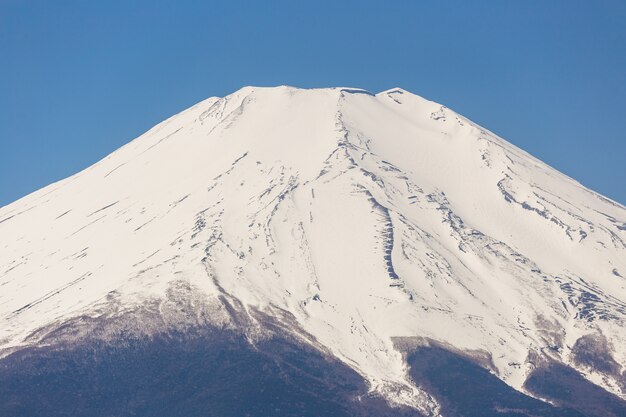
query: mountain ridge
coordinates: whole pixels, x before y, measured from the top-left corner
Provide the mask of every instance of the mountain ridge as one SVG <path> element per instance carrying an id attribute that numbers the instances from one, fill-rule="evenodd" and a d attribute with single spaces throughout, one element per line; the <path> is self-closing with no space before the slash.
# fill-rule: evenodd
<path id="1" fill-rule="evenodd" d="M 223 98 L 211 97 L 171 117 L 82 172 L 0 208 L 0 270 L 4 271 L 0 280 L 0 348 L 7 354 L 35 345 L 68 322 L 80 334 L 80 322 L 102 317 L 127 329 L 104 338 L 114 340 L 127 331 L 150 334 L 165 329 L 210 324 L 243 331 L 251 341 L 271 332 L 259 313 L 278 319 L 301 342 L 340 360 L 367 379 L 371 391 L 395 405 L 413 407 L 425 414 L 438 414 L 438 401 L 411 379 L 405 355 L 393 343 L 400 338 L 427 338 L 462 352 L 487 352 L 491 371 L 514 389 L 529 393 L 524 384 L 538 364 L 547 359 L 568 365 L 617 396 L 626 388 L 623 365 L 626 361 L 624 322 L 626 314 L 626 208 L 590 190 L 448 108 L 397 88 L 374 94 L 354 88 L 302 89 L 285 87 L 245 87 Z M 155 304 L 156 320 L 143 330 L 139 320 L 119 317 Z M 173 308 L 184 300 L 211 307 L 186 306 L 182 316 Z M 589 355 L 602 357 L 618 366 L 599 368 Z"/>

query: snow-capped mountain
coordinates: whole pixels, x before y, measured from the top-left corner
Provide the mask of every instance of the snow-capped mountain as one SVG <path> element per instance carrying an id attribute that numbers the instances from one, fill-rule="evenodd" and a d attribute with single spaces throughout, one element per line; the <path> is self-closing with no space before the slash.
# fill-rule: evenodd
<path id="1" fill-rule="evenodd" d="M 279 336 L 364 380 L 364 391 L 350 401 L 384 399 L 374 415 L 385 415 L 382 408 L 424 415 L 463 415 L 461 407 L 420 367 L 420 359 L 443 352 L 487 371 L 524 397 L 551 408 L 533 415 L 619 415 L 626 393 L 626 208 L 583 186 L 450 109 L 398 88 L 375 94 L 363 90 L 343 88 L 315 89 L 246 87 L 224 98 L 212 97 L 164 121 L 88 169 L 0 208 L 0 380 L 24 379 L 23 368 L 38 370 L 28 375 L 50 375 L 47 366 L 26 364 L 85 344 L 124 347 L 137 340 L 155 340 L 163 334 L 189 334 L 205 327 L 240 335 L 253 348 Z M 593 409 L 541 387 L 557 370 L 566 371 L 601 391 L 613 408 Z M 5 383 L 0 392 L 12 401 L 15 416 L 22 408 L 20 392 Z M 501 404 L 497 415 L 506 415 L 507 406 Z M 323 415 L 301 409 L 301 415 Z"/>

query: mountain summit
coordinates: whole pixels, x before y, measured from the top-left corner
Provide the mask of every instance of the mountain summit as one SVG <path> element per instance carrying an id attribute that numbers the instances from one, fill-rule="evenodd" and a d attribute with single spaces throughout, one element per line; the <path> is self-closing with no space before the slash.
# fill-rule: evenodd
<path id="1" fill-rule="evenodd" d="M 224 416 L 237 415 L 326 415 L 619 416 L 626 408 L 626 208 L 588 189 L 450 109 L 398 88 L 375 94 L 355 88 L 301 89 L 283 86 L 272 88 L 246 87 L 224 98 L 212 97 L 164 121 L 94 165 L 0 209 L 0 399 L 0 414 L 9 416 L 68 415 Z"/>

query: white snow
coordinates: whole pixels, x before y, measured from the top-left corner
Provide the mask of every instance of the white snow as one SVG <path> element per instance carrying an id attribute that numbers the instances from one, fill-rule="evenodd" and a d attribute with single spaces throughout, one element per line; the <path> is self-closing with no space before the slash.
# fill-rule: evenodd
<path id="1" fill-rule="evenodd" d="M 183 279 L 202 289 L 210 299 L 224 291 L 248 306 L 265 310 L 286 309 L 324 347 L 364 375 L 375 389 L 396 401 L 410 403 L 411 385 L 401 353 L 393 346 L 393 337 L 429 337 L 463 349 L 481 349 L 491 354 L 499 377 L 520 389 L 530 368 L 525 363 L 529 351 L 541 351 L 569 362 L 571 347 L 581 335 L 602 331 L 613 347 L 615 360 L 626 364 L 626 208 L 586 188 L 448 108 L 397 88 L 374 95 L 359 89 L 245 88 L 223 98 L 212 97 L 169 119 L 87 169 L 0 209 L 0 348 L 26 345 L 25 338 L 37 328 L 92 311 L 113 290 L 131 307 L 145 299 L 162 295 L 171 281 Z M 589 376 L 619 394 L 617 385 Z M 595 294 L 592 301 L 581 300 L 584 293 Z"/>

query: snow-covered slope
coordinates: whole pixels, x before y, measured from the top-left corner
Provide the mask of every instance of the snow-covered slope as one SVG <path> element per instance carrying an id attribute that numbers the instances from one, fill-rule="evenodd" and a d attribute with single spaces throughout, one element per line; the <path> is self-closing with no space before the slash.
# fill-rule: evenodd
<path id="1" fill-rule="evenodd" d="M 626 361 L 626 209 L 587 188 L 449 109 L 398 88 L 374 94 L 358 89 L 244 88 L 224 98 L 211 97 L 160 124 L 91 167 L 0 209 L 0 346 L 6 354 L 38 342 L 43 329 L 56 328 L 72 318 L 119 314 L 163 297 L 181 282 L 193 288 L 199 299 L 215 307 L 204 321 L 237 328 L 232 309 L 249 316 L 244 329 L 252 340 L 265 330 L 255 311 L 283 320 L 305 342 L 340 359 L 366 378 L 373 389 L 393 403 L 410 404 L 435 414 L 438 405 L 409 378 L 404 353 L 407 346 L 435 341 L 458 350 L 486 354 L 492 373 L 520 391 L 538 356 L 569 364 L 612 393 L 626 392 L 621 367 Z M 576 355 L 576 348 L 592 337 L 603 354 L 619 365 L 618 373 L 588 364 Z M 159 325 L 138 324 L 138 331 L 156 331 Z M 175 326 L 178 317 L 173 314 L 163 322 Z"/>

